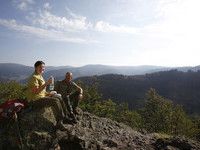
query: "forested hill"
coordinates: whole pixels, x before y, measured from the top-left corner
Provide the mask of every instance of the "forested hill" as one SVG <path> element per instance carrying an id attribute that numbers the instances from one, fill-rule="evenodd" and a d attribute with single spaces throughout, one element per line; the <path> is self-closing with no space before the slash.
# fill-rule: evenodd
<path id="1" fill-rule="evenodd" d="M 73 74 L 73 79 L 83 76 L 103 75 L 106 74 L 113 74 L 134 75 L 143 75 L 147 73 L 151 73 L 156 72 L 169 70 L 174 69 L 185 72 L 189 70 L 196 71 L 200 69 L 200 66 L 190 67 L 191 66 L 185 67 L 177 67 L 155 66 L 144 65 L 142 66 L 117 66 L 97 65 L 88 65 L 80 67 L 64 66 L 46 66 L 45 68 L 45 72 L 42 74 L 46 81 L 52 74 L 55 79 L 55 80 L 59 80 L 63 79 L 67 71 L 68 72 L 72 72 Z M 0 63 L 0 77 L 11 80 L 15 80 L 21 83 L 26 84 L 30 76 L 34 71 L 34 67 L 22 65 L 21 64 L 9 63 Z"/>
<path id="2" fill-rule="evenodd" d="M 155 88 L 159 94 L 166 98 L 171 100 L 178 104 L 182 104 L 184 109 L 188 113 L 196 113 L 200 114 L 200 71 L 194 72 L 190 71 L 186 72 L 183 72 L 175 70 L 166 71 L 143 75 L 134 76 L 114 75 L 114 74 L 98 76 L 77 78 L 77 80 L 83 80 L 83 85 L 90 85 L 96 82 L 99 83 L 98 91 L 103 94 L 105 99 L 111 99 L 117 103 L 127 102 L 130 109 L 135 109 L 140 108 L 144 104 L 144 100 L 145 94 L 150 88 Z"/>

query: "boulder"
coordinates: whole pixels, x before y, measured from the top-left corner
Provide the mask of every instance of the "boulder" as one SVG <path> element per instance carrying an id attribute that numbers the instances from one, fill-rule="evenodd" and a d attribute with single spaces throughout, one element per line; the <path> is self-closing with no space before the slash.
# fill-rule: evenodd
<path id="1" fill-rule="evenodd" d="M 70 119 L 65 123 L 66 131 L 62 131 L 55 128 L 56 121 L 53 112 L 51 108 L 45 108 L 40 110 L 32 110 L 19 116 L 19 123 L 20 131 L 23 143 L 23 149 L 28 150 L 94 150 L 153 150 L 157 149 L 160 150 L 164 149 L 168 150 L 191 149 L 200 149 L 200 145 L 196 142 L 185 138 L 180 137 L 168 138 L 158 138 L 153 134 L 145 132 L 138 132 L 123 124 L 106 118 L 101 118 L 79 109 L 80 114 L 77 117 L 78 123 L 74 124 Z M 16 132 L 16 127 L 14 122 L 12 126 L 3 126 L 0 130 L 0 134 L 2 134 L 0 141 L 0 149 L 14 149 L 8 141 L 12 134 Z M 17 138 L 19 134 L 15 134 Z M 19 147 L 19 141 L 17 146 L 15 147 Z M 7 132 L 9 134 L 4 134 Z"/>

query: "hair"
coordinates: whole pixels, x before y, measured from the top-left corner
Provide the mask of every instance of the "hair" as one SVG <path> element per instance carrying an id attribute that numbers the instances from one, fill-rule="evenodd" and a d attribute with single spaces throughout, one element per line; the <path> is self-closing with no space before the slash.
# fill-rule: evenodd
<path id="1" fill-rule="evenodd" d="M 44 65 L 46 64 L 42 61 L 37 61 L 34 65 L 35 68 L 42 64 L 44 64 Z"/>

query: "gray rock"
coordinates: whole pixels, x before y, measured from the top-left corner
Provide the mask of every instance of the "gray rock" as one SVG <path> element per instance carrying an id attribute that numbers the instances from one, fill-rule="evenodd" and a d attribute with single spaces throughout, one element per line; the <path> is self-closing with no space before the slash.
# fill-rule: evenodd
<path id="1" fill-rule="evenodd" d="M 101 118 L 86 112 L 84 112 L 79 109 L 80 115 L 77 116 L 78 123 L 74 124 L 68 120 L 65 125 L 68 130 L 64 131 L 56 130 L 55 127 L 56 121 L 51 108 L 45 108 L 45 109 L 34 111 L 30 111 L 20 116 L 19 121 L 21 134 L 22 136 L 24 149 L 27 150 L 153 150 L 157 149 L 160 150 L 164 149 L 168 150 L 189 149 L 200 149 L 199 143 L 182 137 L 176 137 L 169 139 L 159 139 L 155 137 L 155 135 L 145 132 L 140 133 L 121 123 L 116 122 L 106 118 Z M 17 149 L 17 145 L 16 148 L 11 147 L 11 144 L 8 144 L 9 138 L 16 129 L 15 126 L 3 126 L 0 130 L 1 137 L 0 142 L 0 149 Z"/>

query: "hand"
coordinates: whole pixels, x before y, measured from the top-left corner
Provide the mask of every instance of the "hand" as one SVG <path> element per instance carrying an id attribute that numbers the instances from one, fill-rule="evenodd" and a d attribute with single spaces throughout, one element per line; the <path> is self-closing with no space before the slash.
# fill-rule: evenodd
<path id="1" fill-rule="evenodd" d="M 83 94 L 81 92 L 78 97 L 79 101 L 80 100 L 83 98 Z"/>
<path id="2" fill-rule="evenodd" d="M 52 83 L 53 81 L 53 79 L 51 78 L 45 83 L 48 85 Z"/>
<path id="3" fill-rule="evenodd" d="M 53 97 L 54 94 L 48 93 L 47 91 L 46 96 Z"/>

